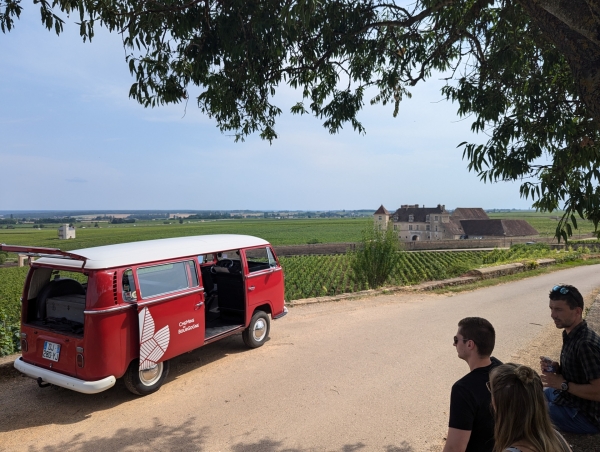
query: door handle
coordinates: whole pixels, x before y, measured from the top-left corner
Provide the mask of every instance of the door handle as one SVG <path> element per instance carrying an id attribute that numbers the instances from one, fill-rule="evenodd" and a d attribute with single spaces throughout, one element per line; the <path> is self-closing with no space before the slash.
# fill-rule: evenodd
<path id="1" fill-rule="evenodd" d="M 195 306 L 195 308 L 199 308 L 205 303 L 201 301 L 202 302 L 197 303 Z"/>
<path id="2" fill-rule="evenodd" d="M 255 290 L 255 286 L 251 286 L 247 289 L 250 291 L 251 291 Z"/>

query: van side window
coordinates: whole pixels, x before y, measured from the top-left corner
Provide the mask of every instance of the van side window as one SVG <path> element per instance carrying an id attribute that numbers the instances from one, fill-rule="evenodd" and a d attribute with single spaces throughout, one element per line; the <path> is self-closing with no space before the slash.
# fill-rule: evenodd
<path id="1" fill-rule="evenodd" d="M 273 268 L 277 267 L 277 262 L 275 258 L 271 249 L 271 248 L 268 247 L 267 249 L 267 253 L 269 261 L 269 265 L 272 269 Z"/>
<path id="2" fill-rule="evenodd" d="M 132 302 L 137 300 L 137 293 L 134 279 L 133 275 L 133 271 L 130 269 L 128 269 L 123 272 L 122 281 L 122 289 L 123 297 L 124 301 Z"/>
<path id="3" fill-rule="evenodd" d="M 191 277 L 191 287 L 197 287 L 199 284 L 197 272 L 195 264 L 193 260 L 191 260 L 186 262 L 189 268 L 190 275 Z"/>
<path id="4" fill-rule="evenodd" d="M 276 267 L 277 263 L 271 251 L 268 247 L 246 250 L 246 255 L 248 266 L 248 270 L 250 273 L 268 269 L 271 268 Z"/>
<path id="5" fill-rule="evenodd" d="M 188 262 L 177 262 L 149 267 L 141 268 L 137 270 L 138 281 L 140 286 L 141 296 L 145 298 L 189 288 L 189 284 L 187 276 L 186 266 L 189 266 Z"/>

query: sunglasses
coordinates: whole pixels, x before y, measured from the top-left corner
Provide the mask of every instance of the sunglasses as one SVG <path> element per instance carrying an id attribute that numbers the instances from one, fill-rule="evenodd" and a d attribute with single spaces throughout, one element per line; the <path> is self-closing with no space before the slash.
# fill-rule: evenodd
<path id="1" fill-rule="evenodd" d="M 454 336 L 453 341 L 454 339 L 453 345 L 455 346 L 457 345 L 459 340 L 462 340 L 464 344 L 465 343 L 471 339 L 464 339 L 466 338 L 460 339 L 456 336 Z"/>
<path id="2" fill-rule="evenodd" d="M 557 285 L 552 288 L 552 292 L 558 292 L 563 295 L 565 295 L 569 293 L 569 289 L 568 288 L 563 286 Z"/>

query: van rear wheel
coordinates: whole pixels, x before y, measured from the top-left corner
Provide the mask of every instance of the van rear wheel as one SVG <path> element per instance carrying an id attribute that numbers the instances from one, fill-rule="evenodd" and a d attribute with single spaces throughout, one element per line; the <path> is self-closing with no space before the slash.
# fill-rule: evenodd
<path id="1" fill-rule="evenodd" d="M 268 337 L 270 329 L 270 322 L 269 315 L 263 311 L 258 311 L 253 315 L 248 328 L 243 331 L 242 337 L 246 345 L 251 348 L 256 348 L 262 346 L 266 341 Z"/>
<path id="2" fill-rule="evenodd" d="M 128 390 L 134 394 L 143 396 L 155 392 L 161 387 L 167 376 L 169 371 L 169 361 L 163 361 L 148 369 L 143 370 L 139 370 L 139 360 L 135 359 L 130 364 L 124 376 L 124 383 Z"/>

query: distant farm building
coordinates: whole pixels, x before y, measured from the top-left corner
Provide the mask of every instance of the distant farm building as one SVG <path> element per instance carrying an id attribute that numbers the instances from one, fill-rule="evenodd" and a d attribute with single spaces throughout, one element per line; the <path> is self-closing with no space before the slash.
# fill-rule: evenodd
<path id="1" fill-rule="evenodd" d="M 445 205 L 439 204 L 435 207 L 430 208 L 417 205 L 403 205 L 392 214 L 382 205 L 374 214 L 374 222 L 376 227 L 381 230 L 386 230 L 390 225 L 397 234 L 399 239 L 405 241 L 419 241 L 471 239 L 537 236 L 538 232 L 524 220 L 514 220 L 490 219 L 482 208 L 457 208 L 451 214 L 445 209 Z"/>
<path id="2" fill-rule="evenodd" d="M 76 235 L 74 227 L 69 226 L 69 224 L 62 224 L 58 229 L 58 235 L 59 239 L 75 239 Z"/>

